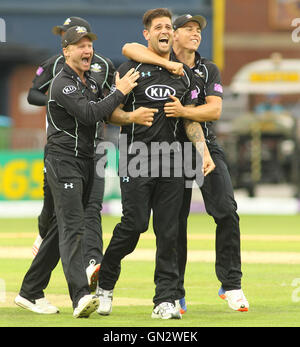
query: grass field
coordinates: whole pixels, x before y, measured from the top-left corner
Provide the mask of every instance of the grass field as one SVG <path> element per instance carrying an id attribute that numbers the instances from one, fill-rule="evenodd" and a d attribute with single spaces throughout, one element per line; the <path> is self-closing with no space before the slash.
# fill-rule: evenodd
<path id="1" fill-rule="evenodd" d="M 153 275 L 154 265 L 155 237 L 151 228 L 142 236 L 135 252 L 123 260 L 121 275 L 114 292 L 113 313 L 107 317 L 102 317 L 95 313 L 88 319 L 74 319 L 61 264 L 54 270 L 49 286 L 46 290 L 46 296 L 52 303 L 60 308 L 60 314 L 47 316 L 35 314 L 15 306 L 13 301 L 19 290 L 23 278 L 32 260 L 31 247 L 37 231 L 37 219 L 0 219 L 0 327 L 7 327 L 213 327 L 300 327 L 300 215 L 292 216 L 241 216 L 243 289 L 250 304 L 249 312 L 242 313 L 232 311 L 217 295 L 219 284 L 215 274 L 214 263 L 214 244 L 215 226 L 213 221 L 209 216 L 196 214 L 189 217 L 189 260 L 186 273 L 186 284 L 188 311 L 181 320 L 151 320 L 152 302 L 154 291 Z M 104 240 L 105 246 L 108 244 L 113 228 L 120 218 L 104 215 L 103 220 Z"/>

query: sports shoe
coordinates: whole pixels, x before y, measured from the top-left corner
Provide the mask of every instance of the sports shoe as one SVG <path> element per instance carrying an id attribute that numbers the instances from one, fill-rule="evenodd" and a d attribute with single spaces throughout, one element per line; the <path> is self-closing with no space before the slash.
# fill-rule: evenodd
<path id="1" fill-rule="evenodd" d="M 218 293 L 219 297 L 224 300 L 227 300 L 225 292 L 226 294 L 226 292 L 223 288 L 222 286 L 221 286 Z"/>
<path id="2" fill-rule="evenodd" d="M 172 303 L 168 302 L 162 302 L 153 309 L 152 313 L 151 318 L 158 319 L 181 319 L 182 317 L 180 312 L 179 311 Z"/>
<path id="3" fill-rule="evenodd" d="M 178 311 L 182 314 L 186 313 L 187 309 L 185 298 L 185 297 L 182 298 L 178 300 L 175 300 L 175 306 Z"/>
<path id="4" fill-rule="evenodd" d="M 242 290 L 243 289 L 226 291 L 221 287 L 218 293 L 218 294 L 222 299 L 227 301 L 230 308 L 236 311 L 245 312 L 247 312 L 249 308 L 249 304 Z"/>
<path id="5" fill-rule="evenodd" d="M 40 235 L 39 233 L 36 239 L 33 244 L 32 249 L 32 253 L 34 257 L 35 257 L 39 250 L 41 244 L 43 240 L 43 239 Z"/>
<path id="6" fill-rule="evenodd" d="M 93 295 L 84 295 L 79 301 L 77 306 L 74 310 L 73 313 L 73 317 L 76 318 L 88 318 L 90 315 L 92 313 L 98 308 L 99 304 L 99 299 L 97 296 Z"/>
<path id="7" fill-rule="evenodd" d="M 97 286 L 98 277 L 100 268 L 100 264 L 96 264 L 94 260 L 92 260 L 91 259 L 90 264 L 86 269 L 86 271 L 88 282 L 90 289 L 91 292 L 95 291 Z"/>
<path id="8" fill-rule="evenodd" d="M 15 304 L 23 308 L 39 314 L 54 314 L 59 313 L 59 309 L 47 301 L 45 297 L 43 298 L 38 299 L 34 300 L 29 300 L 19 295 L 14 300 Z"/>
<path id="9" fill-rule="evenodd" d="M 99 298 L 100 302 L 99 306 L 97 310 L 97 313 L 104 316 L 109 315 L 112 311 L 112 310 L 113 290 L 105 290 L 99 287 L 98 286 L 96 293 L 96 294 Z"/>

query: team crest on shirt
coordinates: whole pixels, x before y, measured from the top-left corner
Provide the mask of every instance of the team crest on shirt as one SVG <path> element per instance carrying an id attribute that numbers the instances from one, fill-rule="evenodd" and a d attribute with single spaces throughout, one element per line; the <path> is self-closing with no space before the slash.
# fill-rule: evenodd
<path id="1" fill-rule="evenodd" d="M 96 94 L 97 93 L 97 89 L 96 85 L 92 85 L 90 86 L 93 93 Z"/>
<path id="2" fill-rule="evenodd" d="M 195 69 L 194 71 L 196 75 L 202 78 L 204 78 L 204 73 L 199 70 L 200 69 Z"/>
<path id="3" fill-rule="evenodd" d="M 93 72 L 97 72 L 95 73 L 101 72 L 102 68 L 100 64 L 96 63 L 95 63 L 91 65 L 90 70 Z"/>

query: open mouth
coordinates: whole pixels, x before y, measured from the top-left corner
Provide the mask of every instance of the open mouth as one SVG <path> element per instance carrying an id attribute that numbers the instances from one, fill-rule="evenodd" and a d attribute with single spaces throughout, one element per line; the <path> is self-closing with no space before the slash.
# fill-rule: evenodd
<path id="1" fill-rule="evenodd" d="M 82 61 L 83 65 L 88 66 L 90 65 L 90 59 L 86 57 L 82 58 Z"/>
<path id="2" fill-rule="evenodd" d="M 167 38 L 163 38 L 159 39 L 159 42 L 164 45 L 168 45 L 169 43 L 169 39 Z"/>

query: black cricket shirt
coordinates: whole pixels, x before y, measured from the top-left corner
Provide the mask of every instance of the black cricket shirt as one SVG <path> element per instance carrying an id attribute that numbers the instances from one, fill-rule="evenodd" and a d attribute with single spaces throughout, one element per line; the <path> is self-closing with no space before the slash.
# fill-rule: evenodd
<path id="1" fill-rule="evenodd" d="M 90 71 L 90 75 L 95 81 L 97 83 L 98 89 L 101 89 L 105 97 L 108 94 L 113 84 L 114 74 L 116 70 L 113 64 L 110 59 L 98 53 L 94 52 L 91 64 Z M 50 84 L 52 80 L 63 67 L 65 62 L 65 57 L 61 54 L 53 56 L 41 63 L 37 69 L 36 74 L 33 80 L 31 90 L 37 90 L 44 94 L 48 91 Z M 95 136 L 97 140 L 103 140 L 103 123 L 99 123 L 97 126 L 97 132 Z M 30 103 L 40 106 L 45 105 L 47 100 L 46 94 L 45 97 L 43 100 L 33 100 L 31 99 Z"/>
<path id="2" fill-rule="evenodd" d="M 96 82 L 89 74 L 85 74 L 86 80 L 86 84 L 84 84 L 76 73 L 66 62 L 63 67 L 57 75 L 52 80 L 49 90 L 49 98 L 47 108 L 47 118 L 48 122 L 47 135 L 47 145 L 48 153 L 52 153 L 60 155 L 68 155 L 83 158 L 90 158 L 94 157 L 94 143 L 96 123 L 102 121 L 107 121 L 114 110 L 122 103 L 124 96 L 119 90 L 115 89 L 106 97 L 102 98 L 101 91 L 98 87 Z"/>
<path id="3" fill-rule="evenodd" d="M 129 146 L 136 141 L 141 141 L 148 145 L 152 142 L 166 142 L 170 144 L 178 140 L 177 131 L 179 125 L 180 119 L 171 117 L 167 118 L 164 111 L 164 106 L 166 102 L 172 102 L 170 95 L 177 97 L 183 105 L 195 105 L 197 100 L 197 94 L 194 76 L 188 67 L 184 65 L 184 76 L 179 76 L 172 74 L 164 68 L 155 65 L 139 63 L 134 61 L 129 61 L 124 63 L 118 68 L 121 78 L 126 72 L 132 68 L 140 72 L 140 76 L 137 81 L 138 85 L 127 96 L 124 103 L 124 111 L 132 111 L 142 106 L 150 108 L 155 108 L 159 110 L 154 116 L 154 120 L 151 127 L 135 124 L 127 126 L 122 126 L 121 134 L 127 134 L 127 145 Z"/>

